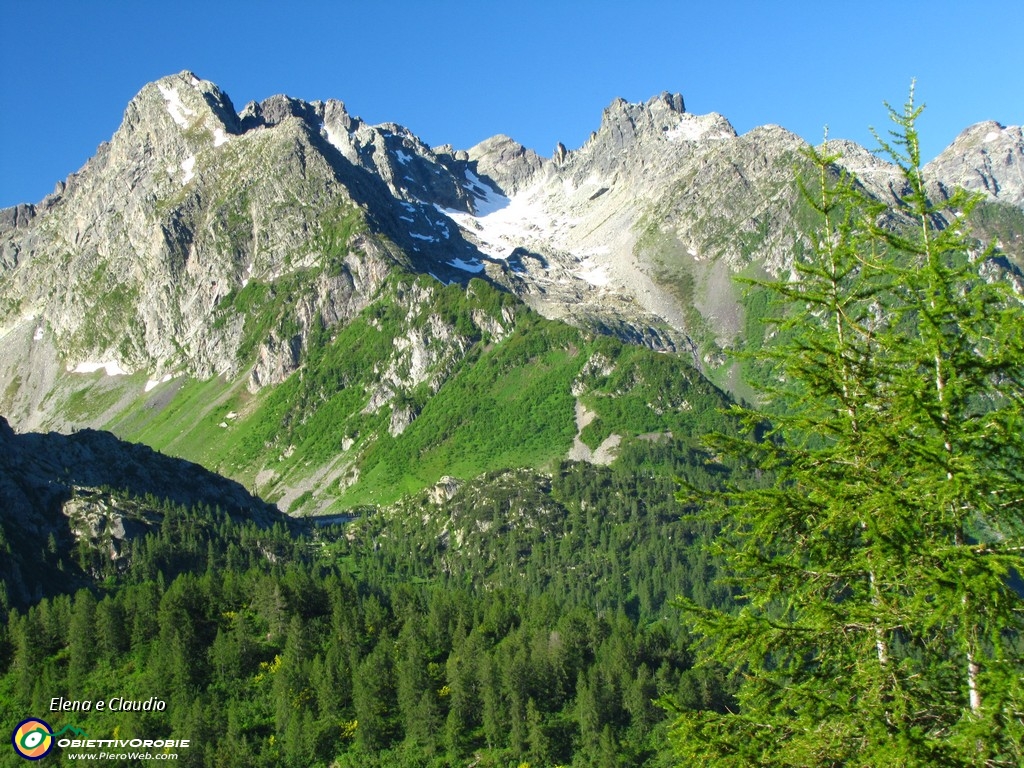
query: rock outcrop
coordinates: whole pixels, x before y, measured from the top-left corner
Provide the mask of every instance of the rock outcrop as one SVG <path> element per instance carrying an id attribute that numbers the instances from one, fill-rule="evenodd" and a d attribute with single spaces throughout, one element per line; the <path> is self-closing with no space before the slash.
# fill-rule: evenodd
<path id="1" fill-rule="evenodd" d="M 937 179 L 947 188 L 962 187 L 970 191 L 980 192 L 992 199 L 1024 208 L 1024 134 L 1020 126 L 1005 127 L 993 121 L 986 121 L 967 128 L 934 160 L 925 167 L 925 172 L 929 177 Z"/>
<path id="2" fill-rule="evenodd" d="M 191 508 L 203 505 L 211 509 L 219 508 L 239 521 L 251 521 L 264 528 L 280 523 L 294 525 L 274 507 L 247 492 L 241 485 L 195 464 L 160 454 L 145 446 L 125 442 L 106 432 L 84 430 L 68 435 L 53 433 L 18 433 L 0 416 L 0 578 L 12 604 L 24 604 L 41 598 L 41 590 L 74 591 L 75 583 L 64 583 L 78 572 L 72 564 L 75 549 L 98 550 L 108 560 L 118 561 L 127 555 L 127 544 L 145 534 L 159 529 L 163 519 L 162 506 L 165 502 Z M 62 573 L 53 568 L 61 558 L 67 567 Z M 39 572 L 37 577 L 26 578 L 26 568 Z"/>

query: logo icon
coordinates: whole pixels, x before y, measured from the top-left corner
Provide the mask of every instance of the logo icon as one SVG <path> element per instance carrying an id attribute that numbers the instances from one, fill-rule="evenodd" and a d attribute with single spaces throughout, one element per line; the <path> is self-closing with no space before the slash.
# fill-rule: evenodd
<path id="1" fill-rule="evenodd" d="M 14 749 L 18 755 L 29 760 L 38 760 L 46 756 L 51 750 L 54 744 L 54 733 L 49 724 L 39 718 L 30 718 L 19 723 L 14 730 L 11 738 Z"/>

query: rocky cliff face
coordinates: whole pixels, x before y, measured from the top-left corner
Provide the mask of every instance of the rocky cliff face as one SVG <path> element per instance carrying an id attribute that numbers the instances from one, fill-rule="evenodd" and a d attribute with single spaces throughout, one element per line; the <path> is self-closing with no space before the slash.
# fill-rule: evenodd
<path id="1" fill-rule="evenodd" d="M 103 492 L 125 498 L 151 497 L 187 506 L 205 504 L 266 526 L 282 520 L 274 508 L 255 497 L 238 483 L 210 472 L 201 466 L 156 452 L 147 446 L 125 442 L 107 432 L 85 429 L 68 435 L 56 433 L 16 433 L 4 418 L 0 416 L 0 487 L 4 501 L 3 512 L 5 519 L 44 535 L 46 524 L 61 512 L 67 516 L 68 504 L 82 510 L 82 502 L 71 502 L 84 494 Z"/>
<path id="2" fill-rule="evenodd" d="M 993 121 L 987 121 L 967 128 L 934 160 L 925 167 L 925 173 L 949 188 L 960 187 L 983 194 L 990 198 L 1013 206 L 1024 207 L 1024 135 L 1020 126 L 1005 127 Z"/>
<path id="3" fill-rule="evenodd" d="M 465 151 L 427 146 L 406 128 L 393 124 L 369 126 L 336 101 L 307 103 L 279 95 L 237 110 L 216 86 L 186 71 L 146 86 L 129 104 L 121 126 L 108 144 L 41 202 L 0 211 L 0 406 L 21 426 L 62 423 L 43 402 L 69 371 L 138 374 L 158 383 L 170 376 L 246 376 L 250 391 L 281 383 L 302 365 L 311 334 L 343 326 L 369 305 L 394 270 L 428 273 L 444 284 L 479 276 L 514 293 L 543 314 L 659 349 L 681 351 L 712 372 L 744 327 L 742 301 L 731 278 L 738 273 L 782 275 L 805 242 L 805 215 L 793 175 L 805 145 L 798 137 L 775 125 L 738 135 L 722 115 L 689 115 L 680 95 L 666 93 L 638 105 L 616 100 L 605 110 L 599 127 L 579 150 L 557 147 L 549 160 L 501 135 Z M 989 218 L 1012 230 L 1024 204 L 1024 145 L 1020 129 L 989 123 L 970 128 L 926 169 L 944 185 L 979 189 L 1014 216 Z M 896 170 L 856 145 L 836 141 L 845 165 L 882 202 L 899 193 Z"/>
<path id="4" fill-rule="evenodd" d="M 366 214 L 343 179 L 343 163 L 324 149 L 330 147 L 303 119 L 283 112 L 280 99 L 269 102 L 266 117 L 255 107 L 237 115 L 226 95 L 187 72 L 146 86 L 128 106 L 121 128 L 90 162 L 33 210 L 8 215 L 0 240 L 0 257 L 4 269 L 0 292 L 5 326 L 30 321 L 72 370 L 82 362 L 110 362 L 127 371 L 180 372 L 198 376 L 235 372 L 245 317 L 233 316 L 214 323 L 214 312 L 227 296 L 255 279 L 271 283 L 280 275 L 331 260 L 331 275 L 310 285 L 306 298 L 310 311 L 344 318 L 365 304 L 397 256 L 358 226 Z M 282 358 L 275 340 L 270 340 L 264 356 Z"/>

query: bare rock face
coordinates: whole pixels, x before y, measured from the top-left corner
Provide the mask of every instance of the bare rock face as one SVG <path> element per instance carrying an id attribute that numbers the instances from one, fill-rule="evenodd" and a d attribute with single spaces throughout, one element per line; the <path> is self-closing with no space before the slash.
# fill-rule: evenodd
<path id="1" fill-rule="evenodd" d="M 428 497 L 432 504 L 439 506 L 452 499 L 458 491 L 462 484 L 458 479 L 445 475 L 428 491 Z"/>
<path id="2" fill-rule="evenodd" d="M 1005 127 L 993 121 L 987 121 L 972 126 L 964 131 L 933 161 L 924 168 L 926 174 L 940 180 L 948 188 L 959 187 L 982 193 L 995 200 L 1024 208 L 1024 135 L 1020 126 Z"/>
<path id="3" fill-rule="evenodd" d="M 536 175 L 545 168 L 546 163 L 539 155 L 505 135 L 499 135 L 483 141 L 468 151 L 468 159 L 475 163 L 477 173 L 482 177 L 492 179 L 505 195 L 513 195 L 526 188 Z M 563 154 L 566 149 L 562 146 Z"/>
<path id="4" fill-rule="evenodd" d="M 222 299 L 253 276 L 268 277 L 308 258 L 323 210 L 352 204 L 343 186 L 334 184 L 334 171 L 326 161 L 304 151 L 308 139 L 299 123 L 283 124 L 279 132 L 260 131 L 239 135 L 240 124 L 228 97 L 211 84 L 187 72 L 147 85 L 130 103 L 118 132 L 79 173 L 72 175 L 44 215 L 35 217 L 29 229 L 17 228 L 0 236 L 5 271 L 0 289 L 2 298 L 41 319 L 72 366 L 84 360 L 116 360 L 123 369 L 179 369 L 200 376 L 233 371 L 239 328 L 213 329 L 213 312 Z M 257 172 L 268 165 L 278 169 L 273 175 Z"/>
<path id="5" fill-rule="evenodd" d="M 238 483 L 215 474 L 193 463 L 163 455 L 143 445 L 124 442 L 108 432 L 83 430 L 67 435 L 56 433 L 16 433 L 0 415 L 0 484 L 4 491 L 4 514 L 9 518 L 18 518 L 28 525 L 39 515 L 45 517 L 60 509 L 83 489 L 110 488 L 127 497 L 141 498 L 147 495 L 188 506 L 203 504 L 218 506 L 230 514 L 253 519 L 262 525 L 270 525 L 282 518 L 274 507 L 253 496 Z M 83 509 L 91 505 L 78 504 L 76 508 Z"/>

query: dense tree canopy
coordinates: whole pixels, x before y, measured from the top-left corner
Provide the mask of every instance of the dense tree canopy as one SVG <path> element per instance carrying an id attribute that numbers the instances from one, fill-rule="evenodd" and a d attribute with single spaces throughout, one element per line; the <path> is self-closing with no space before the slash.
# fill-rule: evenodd
<path id="1" fill-rule="evenodd" d="M 52 713 L 52 726 L 72 724 L 95 736 L 191 738 L 193 746 L 179 752 L 178 764 L 204 766 L 435 766 L 660 765 L 667 756 L 667 715 L 653 700 L 669 696 L 687 706 L 724 707 L 729 697 L 713 671 L 695 671 L 671 598 L 682 592 L 709 606 L 725 596 L 709 585 L 715 567 L 704 546 L 714 533 L 704 521 L 683 514 L 672 496 L 674 473 L 711 488 L 720 472 L 702 467 L 703 456 L 682 440 L 627 445 L 614 468 L 564 463 L 546 477 L 526 470 L 483 476 L 443 510 L 417 497 L 391 513 L 365 509 L 348 526 L 296 535 L 282 528 L 263 530 L 208 509 L 183 509 L 155 501 L 161 529 L 135 541 L 120 569 L 100 553 L 88 562 L 102 580 L 92 589 L 49 597 L 24 610 L 13 610 L 0 629 L 0 721 L 16 723 L 30 713 L 45 714 L 54 695 L 79 700 L 158 697 L 168 704 L 160 713 Z"/>
<path id="2" fill-rule="evenodd" d="M 704 658 L 730 668 L 739 684 L 735 713 L 683 712 L 672 731 L 678 755 L 702 765 L 888 765 L 1020 765 L 1024 760 L 1023 614 L 1018 573 L 1024 524 L 1024 327 L 1021 303 L 965 228 L 974 200 L 960 190 L 947 197 L 922 179 L 916 122 L 921 110 L 911 98 L 901 111 L 890 110 L 896 128 L 881 148 L 902 169 L 903 185 L 895 217 L 869 199 L 850 175 L 836 176 L 828 145 L 809 154 L 821 175 L 804 189 L 824 221 L 811 256 L 795 264 L 792 279 L 761 284 L 781 300 L 774 341 L 762 351 L 775 377 L 767 424 L 763 412 L 737 408 L 751 429 L 749 439 L 722 438 L 715 447 L 724 454 L 741 457 L 769 481 L 763 486 L 684 495 L 709 506 L 728 534 L 721 542 L 729 574 L 742 598 L 738 611 L 688 607 Z"/>

